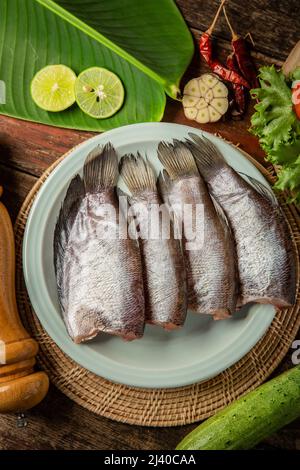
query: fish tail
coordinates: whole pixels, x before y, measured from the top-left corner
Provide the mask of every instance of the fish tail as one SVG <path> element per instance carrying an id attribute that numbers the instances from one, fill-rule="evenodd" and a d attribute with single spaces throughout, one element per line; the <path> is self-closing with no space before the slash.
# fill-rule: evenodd
<path id="1" fill-rule="evenodd" d="M 70 233 L 80 206 L 82 200 L 85 195 L 84 185 L 82 179 L 78 174 L 71 181 L 60 210 L 54 233 L 53 247 L 54 251 L 54 262 L 60 302 L 63 294 L 62 284 L 63 276 L 63 261 L 66 247 L 68 243 Z"/>
<path id="2" fill-rule="evenodd" d="M 84 164 L 83 171 L 83 178 L 86 192 L 93 193 L 99 192 L 104 189 L 116 186 L 118 175 L 118 160 L 116 152 L 111 143 L 107 143 L 104 147 L 98 146 L 89 153 Z"/>
<path id="3" fill-rule="evenodd" d="M 227 165 L 222 154 L 219 150 L 210 140 L 205 137 L 200 137 L 193 133 L 189 133 L 189 136 L 194 140 L 192 141 L 188 140 L 187 143 L 195 159 L 198 169 L 200 173 L 205 179 L 209 179 L 213 175 L 221 168 Z"/>
<path id="4" fill-rule="evenodd" d="M 152 168 L 147 160 L 143 159 L 139 152 L 136 156 L 132 154 L 123 156 L 120 162 L 119 168 L 121 176 L 128 188 L 131 192 L 133 194 L 140 192 L 144 190 L 149 190 L 156 191 L 156 181 L 154 173 Z"/>
<path id="5" fill-rule="evenodd" d="M 178 140 L 174 140 L 172 145 L 165 142 L 160 142 L 158 148 L 158 157 L 160 161 L 167 171 L 171 179 L 175 179 L 181 176 L 189 176 L 193 175 L 198 174 L 197 165 L 196 167 L 195 161 L 191 152 L 188 146 Z"/>

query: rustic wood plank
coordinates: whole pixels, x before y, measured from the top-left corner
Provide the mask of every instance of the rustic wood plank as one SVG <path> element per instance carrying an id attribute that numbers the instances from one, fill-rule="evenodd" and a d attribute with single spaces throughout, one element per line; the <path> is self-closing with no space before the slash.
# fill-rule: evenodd
<path id="1" fill-rule="evenodd" d="M 282 0 L 279 2 L 275 0 L 251 0 L 246 2 L 238 0 L 227 0 L 227 12 L 237 33 L 244 36 L 247 32 L 251 32 L 254 40 L 256 50 L 266 55 L 284 61 L 292 48 L 299 39 L 299 23 L 297 22 L 300 12 L 300 4 L 298 0 Z M 220 3 L 220 0 L 176 0 L 179 7 L 189 26 L 197 29 L 204 32 L 210 24 Z M 228 27 L 222 14 L 215 28 L 215 36 L 228 40 L 232 39 L 231 38 Z"/>
<path id="2" fill-rule="evenodd" d="M 57 449 L 69 450 L 73 449 L 92 450 L 112 450 L 167 449 L 174 449 L 176 445 L 195 425 L 172 428 L 155 428 L 132 426 L 114 422 L 108 419 L 97 416 L 74 403 L 53 387 L 51 387 L 48 395 L 42 403 L 27 414 L 28 426 L 23 428 L 16 428 L 16 415 L 0 415 L 0 449 L 37 449 L 35 450 L 46 449 L 52 450 Z"/>
<path id="3" fill-rule="evenodd" d="M 196 424 L 171 428 L 155 428 L 134 426 L 115 422 L 105 418 L 97 416 L 72 402 L 51 385 L 48 395 L 42 403 L 26 414 L 27 426 L 22 428 L 17 428 L 17 416 L 12 414 L 0 415 L 0 450 L 27 450 L 31 449 L 38 450 L 129 450 L 167 450 L 174 449 L 178 443 L 184 436 L 195 428 Z M 300 420 L 297 420 L 269 438 L 258 446 L 259 449 L 300 449 Z"/>
<path id="4" fill-rule="evenodd" d="M 6 206 L 13 220 L 15 220 L 18 213 L 25 198 L 32 187 L 36 181 L 36 178 L 32 176 L 19 171 L 12 168 L 7 167 L 0 163 L 0 185 L 2 185 L 4 190 L 3 196 L 1 200 Z"/>
<path id="5" fill-rule="evenodd" d="M 270 437 L 265 442 L 270 445 L 274 448 L 278 448 L 286 450 L 300 450 L 300 420 L 296 420 L 288 426 L 283 429 L 278 433 Z"/>
<path id="6" fill-rule="evenodd" d="M 5 116 L 0 116 L 0 163 L 19 169 L 33 175 L 39 176 L 60 156 L 76 145 L 96 134 L 85 132 L 75 131 L 68 129 L 63 129 L 45 125 L 20 120 Z"/>
<path id="7" fill-rule="evenodd" d="M 257 48 L 249 44 L 249 49 L 257 68 L 263 65 L 269 65 L 273 64 L 279 67 L 283 65 L 283 60 L 270 56 L 268 56 L 258 51 Z M 222 38 L 218 38 L 214 37 L 215 50 L 214 51 L 215 55 L 219 58 L 221 62 L 225 64 L 227 56 L 232 52 L 232 49 L 230 41 Z M 202 31 L 195 28 L 190 28 L 191 31 L 194 38 L 195 44 L 195 52 L 194 56 L 193 61 L 187 72 L 193 71 L 193 65 L 195 62 L 195 56 L 199 65 L 198 64 L 198 69 L 202 67 L 206 67 L 204 61 L 201 57 L 199 49 L 199 41 Z"/>
<path id="8" fill-rule="evenodd" d="M 40 124 L 23 121 L 0 115 L 0 164 L 7 168 L 9 167 L 36 176 L 40 176 L 55 160 L 78 144 L 95 135 L 92 133 L 73 131 L 55 128 Z M 249 107 L 246 115 L 243 120 L 232 122 L 225 121 L 203 125 L 198 124 L 185 118 L 181 103 L 169 99 L 163 119 L 164 122 L 174 122 L 205 130 L 212 133 L 216 133 L 235 144 L 239 144 L 245 150 L 263 162 L 264 153 L 259 146 L 256 138 L 247 131 L 250 125 L 250 118 L 253 111 L 253 102 Z M 185 77 L 183 83 L 209 69 L 203 64 L 196 57 L 191 68 Z"/>
<path id="9" fill-rule="evenodd" d="M 150 449 L 172 449 L 183 436 L 195 427 L 194 425 L 172 428 L 145 428 L 118 423 L 96 416 L 72 402 L 52 386 L 46 399 L 37 407 L 28 413 L 28 426 L 24 428 L 16 428 L 16 415 L 0 415 L 0 449 L 105 449 L 109 450 Z M 29 190 L 43 171 L 61 155 L 94 134 L 51 127 L 0 116 L 0 181 L 5 191 L 3 199 L 14 219 Z M 300 8 L 299 0 L 251 0 L 245 3 L 238 0 L 229 0 L 227 9 L 234 25 L 241 35 L 251 30 L 257 47 L 254 56 L 258 64 L 276 62 L 279 66 L 299 37 L 299 28 L 295 18 L 299 18 Z M 233 122 L 222 122 L 212 125 L 201 126 L 205 130 L 216 133 L 237 144 L 261 161 L 264 155 L 255 137 L 247 131 L 253 109 L 252 103 L 243 121 Z M 191 28 L 196 41 L 209 24 L 219 4 L 219 0 L 176 0 Z M 300 421 L 298 420 L 261 444 L 259 448 L 280 448 L 291 449 L 300 448 Z M 169 100 L 164 117 L 165 122 L 175 122 L 200 128 L 199 124 L 186 120 L 180 103 Z M 220 18 L 215 33 L 218 40 L 217 51 L 222 61 L 230 50 L 230 37 L 224 18 Z M 183 80 L 183 84 L 189 79 L 207 70 L 197 51 L 193 62 Z M 276 372 L 276 374 L 290 366 L 291 351 Z"/>

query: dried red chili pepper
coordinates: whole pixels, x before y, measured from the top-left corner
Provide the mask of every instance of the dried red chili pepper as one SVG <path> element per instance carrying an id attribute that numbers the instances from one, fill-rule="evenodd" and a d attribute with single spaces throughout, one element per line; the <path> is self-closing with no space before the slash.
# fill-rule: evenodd
<path id="1" fill-rule="evenodd" d="M 246 40 L 242 37 L 237 35 L 233 29 L 228 17 L 225 7 L 223 5 L 223 12 L 232 36 L 232 41 L 231 41 L 233 52 L 234 52 L 238 68 L 244 77 L 248 82 L 251 86 L 251 88 L 259 88 L 259 82 L 257 76 L 257 71 L 253 61 L 250 54 Z"/>
<path id="2" fill-rule="evenodd" d="M 211 25 L 207 30 L 200 38 L 199 43 L 200 52 L 202 56 L 205 60 L 213 72 L 215 73 L 223 79 L 232 83 L 238 84 L 242 85 L 247 88 L 250 88 L 248 82 L 238 73 L 225 67 L 222 63 L 213 57 L 212 44 L 212 40 L 211 35 L 213 31 L 215 25 L 221 11 L 226 0 L 222 0 Z"/>
<path id="3" fill-rule="evenodd" d="M 233 116 L 242 116 L 244 113 L 246 109 L 246 104 L 245 87 L 242 85 L 234 83 L 232 83 L 232 86 L 234 95 L 234 99 L 236 107 L 236 109 L 232 112 Z M 230 70 L 237 71 L 239 70 L 238 67 L 235 56 L 232 52 L 227 58 L 227 66 Z"/>
<path id="4" fill-rule="evenodd" d="M 199 45 L 201 54 L 208 64 L 213 72 L 215 73 L 223 79 L 232 83 L 239 84 L 244 86 L 249 89 L 250 87 L 246 80 L 239 74 L 225 67 L 216 59 L 212 59 L 212 45 L 211 36 L 206 32 L 201 35 Z"/>

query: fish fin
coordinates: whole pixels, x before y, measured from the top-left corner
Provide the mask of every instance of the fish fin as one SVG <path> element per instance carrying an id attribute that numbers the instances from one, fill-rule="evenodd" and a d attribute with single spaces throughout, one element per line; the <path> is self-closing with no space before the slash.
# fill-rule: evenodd
<path id="1" fill-rule="evenodd" d="M 157 184 L 158 190 L 162 198 L 165 203 L 168 203 L 169 199 L 169 193 L 171 181 L 170 177 L 168 173 L 164 168 L 159 174 L 159 175 L 157 179 Z"/>
<path id="2" fill-rule="evenodd" d="M 116 193 L 119 200 L 122 196 L 122 198 L 126 198 L 126 200 L 130 206 L 133 202 L 133 201 L 129 194 L 128 194 L 118 187 L 116 187 Z"/>
<path id="3" fill-rule="evenodd" d="M 54 256 L 54 264 L 58 290 L 59 300 L 63 309 L 62 301 L 63 293 L 62 279 L 63 281 L 63 261 L 71 230 L 77 215 L 82 201 L 85 195 L 84 185 L 82 179 L 78 174 L 70 182 L 66 195 L 62 204 L 56 224 L 54 234 L 53 244 Z"/>
<path id="4" fill-rule="evenodd" d="M 133 198 L 131 197 L 126 193 L 118 187 L 117 186 L 116 191 L 119 201 L 119 207 L 123 214 L 126 218 L 127 222 L 127 230 L 128 232 L 130 226 L 130 237 L 135 240 L 137 241 L 138 239 L 138 234 L 137 232 L 139 227 L 135 218 L 134 213 L 131 212 L 125 204 L 125 208 L 123 204 L 123 203 L 120 202 L 120 197 L 126 198 L 126 201 L 130 207 L 131 206 L 135 203 L 134 202 Z"/>
<path id="5" fill-rule="evenodd" d="M 198 169 L 200 173 L 205 179 L 209 179 L 211 175 L 216 173 L 221 167 L 228 165 L 225 160 L 222 154 L 215 144 L 205 137 L 200 137 L 193 133 L 189 133 L 189 136 L 194 140 L 192 141 L 188 140 L 187 142 L 190 149 L 195 159 Z"/>
<path id="6" fill-rule="evenodd" d="M 134 238 L 136 241 L 138 237 L 137 234 L 136 228 L 136 224 L 133 213 L 130 213 L 129 206 L 133 205 L 134 202 L 132 198 L 126 193 L 121 189 L 118 186 L 116 189 L 119 205 L 119 209 L 120 211 L 126 219 L 127 229 L 128 231 L 128 226 L 130 226 L 131 234 L 132 236 L 134 232 Z M 125 198 L 124 200 L 120 200 L 120 198 Z M 134 221 L 134 224 L 131 223 Z"/>
<path id="7" fill-rule="evenodd" d="M 188 144 L 195 158 L 200 173 L 206 178 L 212 170 L 215 174 L 216 169 L 225 165 L 228 165 L 219 149 L 211 141 L 205 137 L 201 137 L 190 132 L 189 135 L 194 141 L 194 142 L 187 140 Z M 267 187 L 254 178 L 241 172 L 236 172 L 240 175 L 245 177 L 258 193 L 278 207 L 278 202 L 272 190 Z"/>
<path id="8" fill-rule="evenodd" d="M 174 140 L 173 145 L 165 142 L 160 142 L 158 148 L 158 157 L 160 161 L 167 171 L 171 179 L 176 179 L 180 176 L 189 176 L 193 175 L 198 174 L 197 166 L 190 150 L 184 143 L 178 140 Z"/>
<path id="9" fill-rule="evenodd" d="M 180 222 L 177 217 L 174 209 L 171 204 L 169 196 L 170 192 L 170 188 L 172 181 L 167 171 L 164 168 L 163 171 L 159 173 L 157 186 L 165 206 L 168 212 L 172 229 L 174 234 L 178 234 L 181 236 Z"/>
<path id="10" fill-rule="evenodd" d="M 214 196 L 210 194 L 210 197 L 212 201 L 214 208 L 217 214 L 219 220 L 226 232 L 230 231 L 231 233 L 231 228 L 227 217 L 223 209 L 218 202 L 214 197 Z"/>
<path id="11" fill-rule="evenodd" d="M 104 147 L 100 146 L 95 147 L 88 155 L 85 161 L 83 169 L 83 176 L 86 192 L 95 193 L 100 191 L 106 188 L 110 188 L 116 186 L 118 175 L 118 160 L 116 152 L 111 143 L 107 143 Z"/>
<path id="12" fill-rule="evenodd" d="M 138 151 L 137 156 L 135 156 L 132 154 L 123 156 L 120 162 L 119 167 L 120 172 L 121 176 L 131 193 L 134 194 L 145 190 L 149 190 L 156 191 L 156 180 L 154 172 L 147 159 L 145 160 Z"/>
<path id="13" fill-rule="evenodd" d="M 277 200 L 275 195 L 272 190 L 254 178 L 242 172 L 238 172 L 241 176 L 248 180 L 252 187 L 262 196 L 266 199 L 268 199 L 274 206 L 278 206 L 279 204 Z"/>

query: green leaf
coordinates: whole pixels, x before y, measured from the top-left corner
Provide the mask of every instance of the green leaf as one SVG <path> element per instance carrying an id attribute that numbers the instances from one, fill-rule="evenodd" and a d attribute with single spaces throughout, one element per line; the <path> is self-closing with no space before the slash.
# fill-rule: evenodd
<path id="1" fill-rule="evenodd" d="M 300 67 L 298 66 L 290 75 L 290 79 L 292 82 L 298 80 L 300 80 Z"/>
<path id="2" fill-rule="evenodd" d="M 291 165 L 295 163 L 300 155 L 300 138 L 292 142 L 285 144 L 283 143 L 278 146 L 278 148 L 269 152 L 269 157 L 270 161 L 274 164 L 281 165 Z"/>
<path id="3" fill-rule="evenodd" d="M 295 202 L 299 204 L 300 202 L 300 155 L 296 162 L 292 165 L 282 168 L 278 176 L 278 179 L 275 185 L 275 188 L 281 190 L 289 190 L 292 196 L 291 198 L 291 202 Z"/>
<path id="4" fill-rule="evenodd" d="M 4 81 L 6 86 L 6 104 L 0 106 L 0 113 L 52 125 L 88 130 L 100 131 L 136 122 L 157 121 L 162 118 L 166 101 L 165 92 L 176 97 L 180 80 L 193 54 L 193 44 L 191 35 L 173 1 L 169 0 L 154 0 L 143 2 L 139 0 L 87 0 L 67 0 L 55 2 L 51 0 L 0 0 L 1 13 L 0 24 L 0 79 Z M 30 82 L 37 71 L 46 65 L 61 63 L 72 68 L 78 74 L 86 68 L 93 66 L 105 67 L 118 75 L 124 84 L 126 96 L 124 104 L 120 111 L 110 119 L 98 120 L 88 117 L 76 106 L 59 113 L 49 113 L 38 108 L 33 102 L 30 95 Z"/>
<path id="5" fill-rule="evenodd" d="M 259 76 L 261 88 L 255 89 L 251 91 L 251 95 L 260 101 L 255 106 L 256 113 L 252 117 L 251 121 L 252 127 L 251 131 L 261 139 L 263 145 L 272 149 L 276 148 L 282 142 L 289 142 L 292 133 L 297 125 L 297 118 L 293 110 L 291 91 L 286 82 L 284 75 L 281 71 L 277 71 L 274 66 L 261 67 Z"/>
<path id="6" fill-rule="evenodd" d="M 291 201 L 300 202 L 300 123 L 293 109 L 291 91 L 287 81 L 282 71 L 277 71 L 274 66 L 261 67 L 259 75 L 261 88 L 251 90 L 251 95 L 259 100 L 259 103 L 255 105 L 255 112 L 251 120 L 252 127 L 251 132 L 258 136 L 261 145 L 267 154 L 267 159 L 273 163 L 280 166 L 278 173 L 278 179 L 275 185 L 275 189 L 291 191 Z M 296 79 L 298 76 L 298 69 L 296 69 L 290 79 Z"/>

